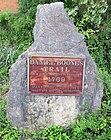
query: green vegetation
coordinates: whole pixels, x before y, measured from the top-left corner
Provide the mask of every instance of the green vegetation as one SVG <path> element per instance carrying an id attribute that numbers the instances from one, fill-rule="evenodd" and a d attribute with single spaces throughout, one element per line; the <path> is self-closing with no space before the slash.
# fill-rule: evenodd
<path id="1" fill-rule="evenodd" d="M 87 115 L 84 115 L 87 113 L 82 112 L 75 124 L 72 123 L 67 129 L 57 126 L 53 126 L 44 130 L 40 132 L 36 132 L 20 131 L 15 127 L 11 126 L 9 121 L 6 116 L 6 93 L 8 90 L 8 80 L 9 82 L 8 72 L 10 67 L 16 60 L 18 56 L 28 48 L 29 48 L 33 41 L 33 35 L 32 30 L 34 26 L 35 19 L 36 7 L 39 4 L 54 2 L 58 0 L 19 0 L 20 6 L 20 11 L 16 14 L 12 14 L 8 12 L 0 13 L 0 139 L 7 140 L 20 140 L 24 139 L 31 140 L 38 140 L 36 139 L 45 140 L 96 140 L 111 140 L 111 45 L 111 4 L 110 0 L 106 1 L 107 0 L 62 0 L 65 4 L 65 8 L 69 15 L 72 20 L 82 34 L 84 34 L 88 49 L 92 57 L 96 63 L 100 74 L 99 78 L 104 84 L 104 94 L 102 104 L 102 109 Z"/>

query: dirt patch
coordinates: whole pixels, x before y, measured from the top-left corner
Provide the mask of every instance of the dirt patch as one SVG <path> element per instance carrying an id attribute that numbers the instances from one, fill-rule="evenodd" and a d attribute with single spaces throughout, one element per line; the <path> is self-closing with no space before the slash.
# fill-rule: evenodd
<path id="1" fill-rule="evenodd" d="M 0 12 L 10 11 L 11 12 L 17 12 L 18 8 L 18 0 L 0 0 Z"/>

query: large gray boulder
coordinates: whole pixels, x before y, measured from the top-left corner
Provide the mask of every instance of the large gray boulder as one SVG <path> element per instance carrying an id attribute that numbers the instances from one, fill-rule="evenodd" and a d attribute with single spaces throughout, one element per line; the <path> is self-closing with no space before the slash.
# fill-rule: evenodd
<path id="1" fill-rule="evenodd" d="M 38 5 L 37 10 L 35 25 L 34 30 L 34 42 L 30 48 L 25 52 L 19 56 L 15 63 L 11 67 L 9 72 L 10 74 L 10 86 L 9 91 L 7 94 L 7 116 L 10 118 L 12 125 L 16 126 L 21 129 L 27 128 L 32 129 L 38 129 L 47 127 L 51 125 L 58 125 L 67 127 L 70 122 L 74 122 L 79 113 L 85 109 L 89 111 L 101 108 L 101 100 L 103 91 L 103 87 L 99 86 L 98 77 L 98 73 L 97 68 L 88 51 L 84 42 L 84 36 L 79 33 L 76 29 L 75 25 L 71 22 L 68 16 L 64 10 L 64 5 L 61 1 L 56 3 L 47 4 L 43 5 Z M 30 95 L 27 90 L 27 77 L 28 79 L 27 70 L 28 69 L 27 62 L 27 58 L 32 54 L 39 56 L 58 56 L 76 58 L 83 58 L 85 61 L 85 67 L 83 91 L 79 96 L 74 95 L 72 96 L 56 96 L 52 95 L 52 96 L 47 95 L 47 96 Z"/>

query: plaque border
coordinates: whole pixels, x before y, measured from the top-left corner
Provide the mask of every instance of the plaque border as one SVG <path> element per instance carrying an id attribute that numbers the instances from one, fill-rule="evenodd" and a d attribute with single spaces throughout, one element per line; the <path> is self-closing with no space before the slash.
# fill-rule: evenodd
<path id="1" fill-rule="evenodd" d="M 27 91 L 28 95 L 34 96 L 32 95 L 37 96 L 78 96 L 82 94 L 84 89 L 84 80 L 85 76 L 84 78 L 85 74 L 85 61 L 86 63 L 85 58 L 77 57 L 75 57 L 71 56 L 73 57 L 69 56 L 51 56 L 53 55 L 49 56 L 51 55 L 47 56 L 49 55 L 43 55 L 45 56 L 38 54 L 39 55 L 32 54 L 28 56 L 27 59 L 27 68 L 28 66 L 27 71 Z M 74 59 L 82 59 L 84 61 L 83 68 L 83 72 L 82 87 L 82 92 L 79 93 L 81 94 L 33 94 L 35 93 L 32 94 L 30 90 L 29 92 L 29 65 L 30 67 L 29 63 L 29 59 L 32 57 L 36 57 L 40 58 L 38 57 L 49 58 L 67 58 L 71 59 L 69 58 Z"/>

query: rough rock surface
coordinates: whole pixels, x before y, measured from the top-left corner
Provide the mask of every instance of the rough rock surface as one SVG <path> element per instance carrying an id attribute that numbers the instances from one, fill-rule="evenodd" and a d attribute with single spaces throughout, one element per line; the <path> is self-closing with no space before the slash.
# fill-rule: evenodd
<path id="1" fill-rule="evenodd" d="M 67 127 L 71 121 L 75 121 L 77 116 L 80 111 L 84 110 L 86 106 L 89 111 L 100 108 L 101 106 L 102 90 L 102 86 L 99 86 L 98 79 L 98 74 L 96 66 L 89 54 L 87 50 L 86 45 L 84 42 L 84 36 L 77 32 L 76 28 L 70 20 L 64 10 L 64 6 L 62 2 L 47 4 L 38 6 L 37 9 L 36 21 L 34 29 L 34 42 L 32 46 L 25 52 L 21 55 L 19 57 L 16 62 L 12 66 L 10 70 L 10 88 L 7 94 L 7 115 L 11 120 L 12 124 L 20 128 L 39 129 L 43 127 L 47 127 L 51 125 L 59 125 Z M 27 87 L 27 59 L 30 54 L 33 54 L 45 56 L 58 56 L 78 58 L 85 58 L 85 67 L 84 86 L 83 93 L 79 96 L 40 96 L 34 95 L 32 96 L 28 94 Z"/>

